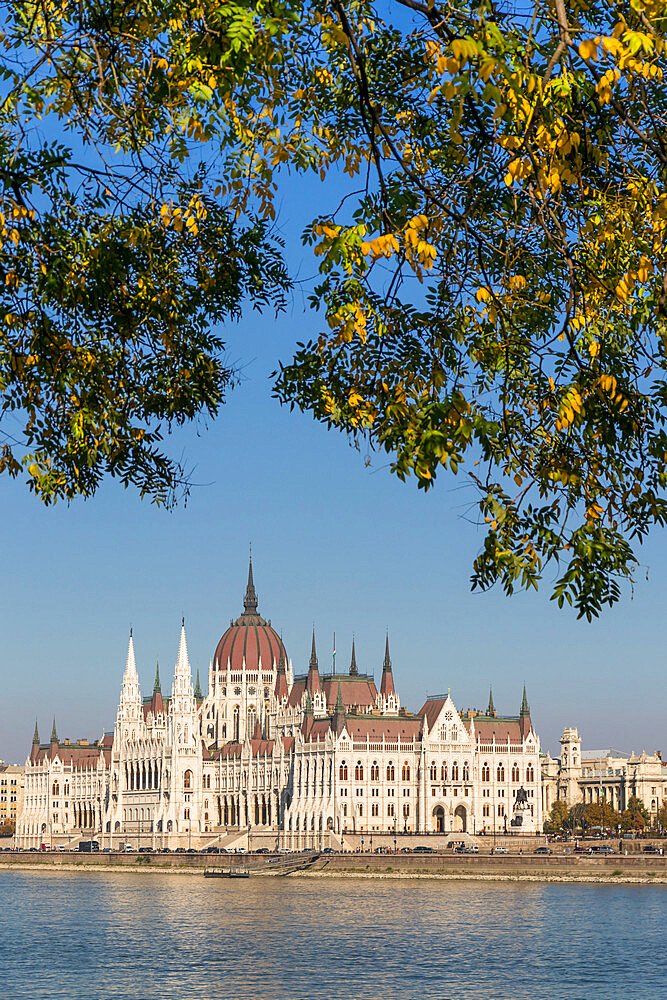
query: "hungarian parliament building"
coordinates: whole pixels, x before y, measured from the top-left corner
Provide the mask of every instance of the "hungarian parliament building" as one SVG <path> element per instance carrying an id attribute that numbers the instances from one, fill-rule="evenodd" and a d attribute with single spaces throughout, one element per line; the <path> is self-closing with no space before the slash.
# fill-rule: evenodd
<path id="1" fill-rule="evenodd" d="M 163 696 L 158 670 L 150 697 L 141 696 L 131 633 L 115 726 L 98 741 L 59 739 L 54 721 L 50 741 L 41 744 L 37 724 L 26 766 L 23 806 L 17 820 L 16 843 L 18 847 L 72 846 L 82 839 L 97 839 L 102 847 L 199 848 L 234 845 L 247 835 L 255 845 L 295 849 L 343 846 L 346 834 L 459 833 L 479 834 L 541 831 L 544 822 L 540 743 L 532 724 L 525 689 L 518 716 L 498 716 L 490 694 L 487 711 L 457 709 L 449 693 L 428 698 L 415 715 L 403 707 L 395 684 L 387 637 L 379 691 L 371 674 L 359 672 L 353 641 L 350 666 L 345 672 L 320 673 L 314 634 L 307 672 L 296 675 L 279 634 L 259 613 L 251 561 L 243 611 L 221 637 L 209 667 L 207 695 L 201 693 L 198 671 L 194 687 L 183 622 L 170 696 Z M 557 797 L 561 776 L 548 763 L 545 774 Z"/>

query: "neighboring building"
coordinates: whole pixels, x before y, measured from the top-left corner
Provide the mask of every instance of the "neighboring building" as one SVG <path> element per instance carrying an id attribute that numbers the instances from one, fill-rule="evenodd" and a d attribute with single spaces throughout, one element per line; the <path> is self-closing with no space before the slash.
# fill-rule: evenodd
<path id="1" fill-rule="evenodd" d="M 26 767 L 25 806 L 17 828 L 17 843 L 27 847 L 47 843 L 67 844 L 95 836 L 106 845 L 187 846 L 233 843 L 233 837 L 250 830 L 293 848 L 337 844 L 345 833 L 538 831 L 542 826 L 539 740 L 533 729 L 525 689 L 519 716 L 498 717 L 491 698 L 486 712 L 458 710 L 449 694 L 429 698 L 416 715 L 403 709 L 395 684 L 387 639 L 379 691 L 372 676 L 358 671 L 354 642 L 348 671 L 320 674 L 314 634 L 308 671 L 297 677 L 276 629 L 259 615 L 251 564 L 243 611 L 222 636 L 209 667 L 207 696 L 202 697 L 198 673 L 194 689 L 183 623 L 170 697 L 163 696 L 157 669 L 151 698 L 141 698 L 131 634 L 115 728 L 96 742 L 59 740 L 54 724 L 49 744 L 40 744 L 37 728 Z"/>
<path id="2" fill-rule="evenodd" d="M 0 760 L 0 827 L 9 822 L 15 822 L 20 814 L 23 806 L 24 786 L 24 774 L 25 770 L 23 766 L 8 764 Z"/>
<path id="3" fill-rule="evenodd" d="M 660 807 L 667 799 L 667 763 L 662 760 L 661 752 L 657 751 L 650 755 L 643 751 L 640 755 L 623 753 L 613 749 L 602 751 L 582 751 L 582 741 L 577 729 L 568 727 L 561 738 L 561 757 L 555 759 L 547 754 L 542 760 L 542 809 L 544 816 L 548 816 L 554 801 L 561 799 L 570 807 L 578 803 L 606 802 L 619 812 L 626 809 L 629 798 L 635 796 L 641 800 L 655 824 Z"/>

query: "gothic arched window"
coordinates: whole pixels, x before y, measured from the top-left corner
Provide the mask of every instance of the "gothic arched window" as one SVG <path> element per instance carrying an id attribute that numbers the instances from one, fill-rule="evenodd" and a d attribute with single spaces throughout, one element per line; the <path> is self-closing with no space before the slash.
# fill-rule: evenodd
<path id="1" fill-rule="evenodd" d="M 348 770 L 347 765 L 345 761 L 340 763 L 339 774 L 339 779 L 342 781 L 346 781 L 348 778 Z"/>
<path id="2" fill-rule="evenodd" d="M 410 781 L 410 769 L 409 762 L 405 761 L 402 768 L 402 781 Z"/>
<path id="3" fill-rule="evenodd" d="M 452 765 L 452 781 L 458 781 L 459 777 L 459 772 L 458 763 L 454 762 Z"/>
<path id="4" fill-rule="evenodd" d="M 387 781 L 393 782 L 395 779 L 395 770 L 393 762 L 389 762 L 386 771 Z"/>
<path id="5" fill-rule="evenodd" d="M 192 786 L 192 779 L 193 775 L 191 770 L 186 770 L 184 774 L 184 789 L 189 790 Z"/>
<path id="6" fill-rule="evenodd" d="M 463 765 L 463 781 L 468 782 L 470 779 L 470 771 L 468 762 L 466 761 Z"/>
<path id="7" fill-rule="evenodd" d="M 497 780 L 499 783 L 504 782 L 505 778 L 504 766 L 500 763 L 497 768 Z"/>
<path id="8" fill-rule="evenodd" d="M 377 761 L 373 761 L 371 767 L 370 773 L 370 777 L 371 781 L 375 782 L 379 782 L 379 766 Z"/>
<path id="9" fill-rule="evenodd" d="M 528 764 L 526 771 L 526 783 L 533 783 L 535 779 L 534 776 L 534 770 L 532 764 Z"/>
<path id="10" fill-rule="evenodd" d="M 512 783 L 518 783 L 520 779 L 520 773 L 519 768 L 517 763 L 514 763 L 512 767 L 511 777 Z"/>
<path id="11" fill-rule="evenodd" d="M 355 769 L 355 781 L 363 781 L 364 773 L 363 765 L 361 761 L 357 761 Z"/>
<path id="12" fill-rule="evenodd" d="M 435 761 L 432 761 L 430 767 L 430 778 L 432 782 L 437 781 L 437 765 Z"/>
<path id="13" fill-rule="evenodd" d="M 481 771 L 481 780 L 484 782 L 490 782 L 490 768 L 487 762 L 484 762 Z"/>

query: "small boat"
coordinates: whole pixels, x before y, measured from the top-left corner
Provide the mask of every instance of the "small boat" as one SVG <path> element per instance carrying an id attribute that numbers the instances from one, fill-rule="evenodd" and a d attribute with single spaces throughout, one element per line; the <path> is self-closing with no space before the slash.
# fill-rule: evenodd
<path id="1" fill-rule="evenodd" d="M 220 867 L 204 868 L 204 877 L 211 878 L 249 878 L 250 874 L 250 870 L 246 867 L 238 866 L 222 868 Z"/>

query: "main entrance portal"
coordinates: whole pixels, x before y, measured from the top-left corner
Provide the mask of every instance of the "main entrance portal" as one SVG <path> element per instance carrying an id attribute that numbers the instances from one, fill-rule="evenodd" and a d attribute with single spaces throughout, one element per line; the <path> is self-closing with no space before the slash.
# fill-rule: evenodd
<path id="1" fill-rule="evenodd" d="M 433 814 L 435 822 L 435 831 L 438 833 L 445 833 L 445 813 L 442 806 L 437 806 L 434 810 Z"/>

